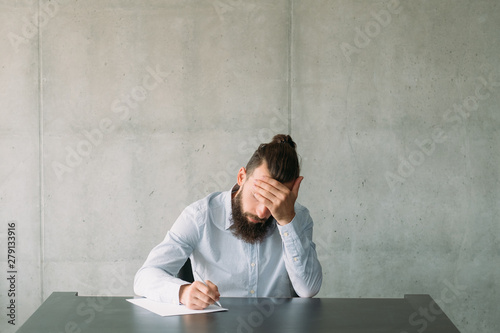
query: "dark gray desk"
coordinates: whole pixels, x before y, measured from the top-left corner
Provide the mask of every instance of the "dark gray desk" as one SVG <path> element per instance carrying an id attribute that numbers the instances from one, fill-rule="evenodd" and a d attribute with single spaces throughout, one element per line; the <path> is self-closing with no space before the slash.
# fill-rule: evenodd
<path id="1" fill-rule="evenodd" d="M 127 297 L 82 297 L 76 293 L 56 292 L 51 295 L 17 332 L 22 333 L 74 333 L 183 332 L 209 333 L 214 332 L 247 333 L 260 332 L 312 333 L 316 332 L 369 333 L 387 332 L 402 333 L 460 333 L 429 295 L 408 295 L 399 299 L 361 299 L 316 298 L 308 299 L 297 298 L 287 299 L 265 298 L 252 299 L 244 298 L 221 298 L 222 305 L 230 311 L 224 312 L 168 317 L 161 317 L 126 301 Z"/>

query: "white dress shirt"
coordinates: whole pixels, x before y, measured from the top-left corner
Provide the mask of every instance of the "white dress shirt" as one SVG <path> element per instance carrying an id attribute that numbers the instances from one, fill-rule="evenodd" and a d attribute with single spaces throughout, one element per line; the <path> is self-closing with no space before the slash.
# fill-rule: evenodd
<path id="1" fill-rule="evenodd" d="M 295 202 L 295 217 L 288 225 L 280 226 L 274 221 L 273 227 L 266 238 L 260 243 L 250 244 L 234 236 L 229 228 L 232 224 L 231 213 L 231 191 L 213 193 L 187 207 L 180 215 L 163 241 L 152 250 L 143 265 L 136 274 L 134 282 L 134 290 L 136 294 L 158 301 L 179 304 L 179 288 L 187 282 L 175 277 L 189 256 L 195 277 L 211 281 L 218 286 L 221 297 L 291 297 L 293 289 L 299 297 L 312 297 L 318 293 L 322 282 L 322 269 L 317 257 L 315 246 L 312 240 L 313 222 L 308 210 Z"/>

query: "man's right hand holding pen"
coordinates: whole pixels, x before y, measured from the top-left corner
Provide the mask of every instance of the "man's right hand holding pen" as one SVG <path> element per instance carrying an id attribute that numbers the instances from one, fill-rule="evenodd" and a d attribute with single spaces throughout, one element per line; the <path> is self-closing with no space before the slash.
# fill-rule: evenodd
<path id="1" fill-rule="evenodd" d="M 220 294 L 216 285 L 210 281 L 206 279 L 206 283 L 199 281 L 195 281 L 191 284 L 181 285 L 179 292 L 179 301 L 190 309 L 196 310 L 200 310 L 204 309 L 210 305 L 218 302 L 220 298 Z"/>

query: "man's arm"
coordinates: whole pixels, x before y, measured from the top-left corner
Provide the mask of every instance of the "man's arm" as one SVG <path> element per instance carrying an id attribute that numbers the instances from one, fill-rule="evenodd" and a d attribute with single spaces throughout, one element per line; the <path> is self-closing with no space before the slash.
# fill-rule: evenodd
<path id="1" fill-rule="evenodd" d="M 313 222 L 307 209 L 296 202 L 300 185 L 303 177 L 298 177 L 289 187 L 271 178 L 267 177 L 262 179 L 255 179 L 253 188 L 256 198 L 268 208 L 275 219 L 276 219 L 283 243 L 283 254 L 286 268 L 293 286 L 297 294 L 302 297 L 312 297 L 318 293 L 322 283 L 322 269 L 317 257 L 315 246 L 312 240 Z"/>
<path id="2" fill-rule="evenodd" d="M 142 267 L 138 271 L 135 276 L 134 283 L 134 292 L 138 295 L 143 296 L 156 301 L 179 304 L 179 290 L 182 285 L 190 283 L 174 277 L 177 273 L 191 253 L 189 246 L 184 245 L 177 240 L 178 236 L 169 231 L 163 241 L 152 250 Z"/>
<path id="3" fill-rule="evenodd" d="M 177 304 L 181 303 L 192 309 L 203 309 L 219 300 L 220 296 L 217 286 L 207 280 L 206 286 L 203 282 L 196 281 L 191 284 L 174 276 L 180 269 L 197 245 L 200 238 L 200 226 L 198 223 L 199 216 L 194 208 L 191 206 L 185 209 L 174 224 L 163 241 L 151 251 L 146 261 L 136 274 L 134 282 L 134 289 L 135 293 L 153 300 L 169 303 Z"/>
<path id="4" fill-rule="evenodd" d="M 322 282 L 322 268 L 317 256 L 315 245 L 312 240 L 313 226 L 313 222 L 308 211 L 305 207 L 296 204 L 296 215 L 291 222 L 283 226 L 278 225 L 283 244 L 283 255 L 286 268 L 295 291 L 300 297 L 313 297 L 319 292 Z"/>

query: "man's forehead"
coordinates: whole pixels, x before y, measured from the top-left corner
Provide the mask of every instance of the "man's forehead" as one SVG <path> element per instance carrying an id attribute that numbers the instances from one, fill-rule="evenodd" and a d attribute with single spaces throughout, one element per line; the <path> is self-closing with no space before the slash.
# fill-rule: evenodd
<path id="1" fill-rule="evenodd" d="M 259 167 L 255 168 L 252 174 L 253 177 L 258 179 L 259 178 L 267 177 L 272 178 L 267 166 L 267 162 L 263 162 Z"/>

